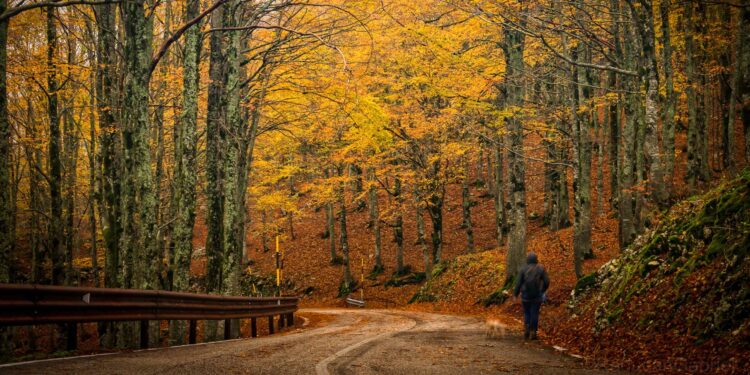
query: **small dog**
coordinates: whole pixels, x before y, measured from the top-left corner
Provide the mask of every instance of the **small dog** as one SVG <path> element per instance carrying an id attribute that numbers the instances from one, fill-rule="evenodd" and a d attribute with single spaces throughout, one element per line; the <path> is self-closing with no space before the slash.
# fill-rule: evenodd
<path id="1" fill-rule="evenodd" d="M 486 321 L 486 337 L 490 339 L 494 339 L 502 337 L 506 335 L 506 327 L 499 319 L 493 318 L 488 318 Z"/>

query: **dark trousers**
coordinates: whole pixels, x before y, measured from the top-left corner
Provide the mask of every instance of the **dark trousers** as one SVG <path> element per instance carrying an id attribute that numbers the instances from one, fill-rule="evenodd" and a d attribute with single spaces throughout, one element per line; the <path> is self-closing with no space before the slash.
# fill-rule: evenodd
<path id="1" fill-rule="evenodd" d="M 525 326 L 531 331 L 536 332 L 538 328 L 539 315 L 542 302 L 540 301 L 522 301 L 522 304 L 524 312 L 524 322 Z"/>

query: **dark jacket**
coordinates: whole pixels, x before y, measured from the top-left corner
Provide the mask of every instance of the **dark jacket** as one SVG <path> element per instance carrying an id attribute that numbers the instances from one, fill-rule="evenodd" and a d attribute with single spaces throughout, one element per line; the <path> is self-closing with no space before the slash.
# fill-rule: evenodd
<path id="1" fill-rule="evenodd" d="M 527 263 L 520 271 L 516 281 L 514 292 L 514 296 L 518 296 L 520 292 L 523 301 L 542 302 L 544 293 L 545 293 L 549 286 L 549 277 L 544 267 L 538 264 L 538 260 L 536 254 L 532 252 L 527 255 Z M 525 285 L 529 282 L 533 282 L 534 281 L 539 282 L 538 293 L 533 293 L 533 291 L 527 291 Z"/>

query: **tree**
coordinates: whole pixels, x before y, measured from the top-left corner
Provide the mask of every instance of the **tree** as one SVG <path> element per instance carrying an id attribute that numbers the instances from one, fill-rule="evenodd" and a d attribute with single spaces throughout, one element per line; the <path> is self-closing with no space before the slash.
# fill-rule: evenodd
<path id="1" fill-rule="evenodd" d="M 197 26 L 186 31 L 185 38 L 183 69 L 183 109 L 176 129 L 175 162 L 175 220 L 173 234 L 174 249 L 173 290 L 184 291 L 189 287 L 189 275 L 191 259 L 193 250 L 193 232 L 195 221 L 196 191 L 197 124 L 198 102 L 198 88 L 199 78 L 198 71 L 201 46 L 200 39 L 200 30 Z M 184 344 L 185 323 L 180 321 L 171 321 L 170 336 L 175 344 Z M 201 3 L 197 0 L 190 0 L 187 5 L 185 19 L 189 20 L 195 18 L 199 13 Z"/>
<path id="2" fill-rule="evenodd" d="M 662 127 L 662 141 L 664 156 L 664 173 L 667 191 L 667 195 L 671 194 L 672 176 L 674 171 L 675 157 L 675 123 L 676 97 L 674 87 L 674 74 L 672 66 L 672 49 L 670 18 L 670 0 L 663 0 L 660 4 L 662 55 L 662 62 L 664 74 L 665 92 L 662 103 L 663 112 Z"/>
<path id="3" fill-rule="evenodd" d="M 48 7 L 46 11 L 47 61 L 47 110 L 49 121 L 49 143 L 48 147 L 50 203 L 50 250 L 53 265 L 52 280 L 54 284 L 61 285 L 66 281 L 65 255 L 63 247 L 64 237 L 62 192 L 61 193 L 62 175 L 61 134 L 58 104 L 59 87 L 56 64 L 57 52 L 57 32 L 55 11 L 53 7 Z"/>
<path id="4" fill-rule="evenodd" d="M 13 242 L 12 230 L 13 214 L 10 190 L 11 182 L 10 172 L 11 136 L 11 130 L 8 115 L 8 101 L 6 73 L 7 69 L 7 46 L 8 20 L 3 18 L 0 22 L 0 187 L 0 233 L 0 282 L 6 283 L 10 281 L 10 259 Z M 0 0 L 0 14 L 4 14 L 7 9 L 7 0 Z"/>
<path id="5" fill-rule="evenodd" d="M 525 34 L 520 30 L 509 25 L 503 30 L 504 36 L 502 46 L 506 68 L 505 81 L 500 88 L 502 98 L 501 102 L 509 114 L 505 119 L 505 126 L 508 132 L 507 141 L 509 145 L 508 165 L 509 171 L 509 232 L 508 253 L 506 257 L 507 279 L 512 279 L 521 267 L 526 251 L 526 205 L 525 182 L 525 165 L 523 141 L 524 137 L 519 108 L 523 105 L 524 97 L 523 87 Z M 519 23 L 523 28 L 526 24 L 524 2 L 518 1 L 521 8 Z"/>

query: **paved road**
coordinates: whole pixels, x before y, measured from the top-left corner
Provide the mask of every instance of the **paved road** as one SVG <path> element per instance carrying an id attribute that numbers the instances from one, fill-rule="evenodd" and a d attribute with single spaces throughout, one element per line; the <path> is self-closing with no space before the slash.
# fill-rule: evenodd
<path id="1" fill-rule="evenodd" d="M 495 339 L 486 339 L 482 320 L 475 318 L 386 310 L 330 310 L 310 309 L 304 311 L 334 315 L 330 323 L 322 327 L 268 337 L 129 353 L 54 361 L 0 368 L 1 374 L 156 374 L 160 375 L 175 374 L 394 374 L 589 374 L 609 373 L 584 368 L 579 361 L 559 354 L 537 343 L 524 343 L 520 337 L 509 332 L 507 336 Z"/>

